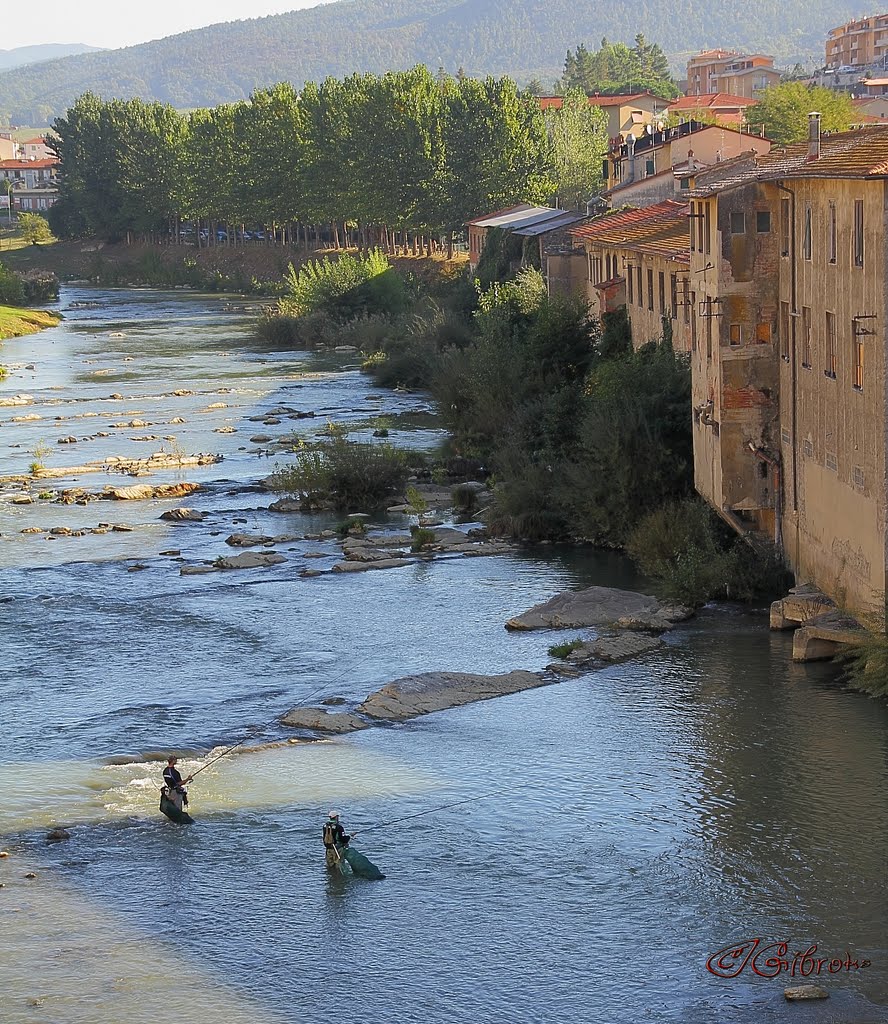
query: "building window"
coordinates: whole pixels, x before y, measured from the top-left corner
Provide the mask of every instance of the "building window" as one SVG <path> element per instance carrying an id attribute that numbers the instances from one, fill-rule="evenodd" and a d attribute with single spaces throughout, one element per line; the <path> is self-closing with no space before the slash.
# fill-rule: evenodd
<path id="1" fill-rule="evenodd" d="M 859 466 L 854 466 L 852 476 L 854 487 L 862 491 L 865 489 L 865 476 L 863 468 Z"/>
<path id="2" fill-rule="evenodd" d="M 704 227 L 705 253 L 710 253 L 711 249 L 711 204 L 707 202 L 704 209 Z"/>
<path id="3" fill-rule="evenodd" d="M 677 319 L 678 299 L 678 294 L 677 277 L 675 273 L 670 274 L 670 315 L 673 320 Z"/>
<path id="4" fill-rule="evenodd" d="M 697 225 L 697 251 L 704 252 L 704 214 L 702 208 L 703 204 L 697 204 L 697 208 L 695 216 Z"/>
<path id="5" fill-rule="evenodd" d="M 803 443 L 803 452 L 805 456 L 809 458 L 813 458 L 814 454 L 814 450 L 813 443 L 810 439 L 805 439 Z"/>
<path id="6" fill-rule="evenodd" d="M 757 344 L 770 344 L 772 340 L 772 326 L 770 322 L 761 321 L 756 326 L 755 340 Z"/>
<path id="7" fill-rule="evenodd" d="M 810 204 L 806 204 L 804 211 L 803 244 L 803 259 L 811 262 L 813 253 L 812 232 L 812 210 Z"/>
<path id="8" fill-rule="evenodd" d="M 855 200 L 854 207 L 854 265 L 858 267 L 863 267 L 864 263 L 864 205 L 862 200 Z"/>
<path id="9" fill-rule="evenodd" d="M 787 198 L 783 198 L 780 203 L 781 246 L 781 256 L 786 257 L 790 256 L 791 221 L 790 200 Z"/>
<path id="10" fill-rule="evenodd" d="M 730 214 L 730 228 L 731 234 L 745 234 L 746 229 L 745 218 L 745 213 L 741 211 L 737 211 Z"/>
<path id="11" fill-rule="evenodd" d="M 697 203 L 690 203 L 690 211 L 688 220 L 689 228 L 689 247 L 691 252 L 695 251 L 695 230 L 696 228 L 695 213 Z"/>
<path id="12" fill-rule="evenodd" d="M 859 329 L 857 321 L 852 321 L 853 357 L 854 372 L 853 373 L 853 386 L 855 390 L 863 391 L 864 379 L 864 354 L 863 337 L 858 333 Z"/>
<path id="13" fill-rule="evenodd" d="M 637 288 L 637 298 L 636 300 L 639 307 L 643 307 L 643 296 L 642 273 L 642 269 L 640 265 L 636 270 Z"/>
<path id="14" fill-rule="evenodd" d="M 729 344 L 732 346 L 739 346 L 742 342 L 742 326 L 739 324 L 731 324 L 729 328 Z"/>
<path id="15" fill-rule="evenodd" d="M 770 233 L 771 229 L 771 217 L 769 211 L 758 211 L 756 214 L 756 229 L 757 233 Z"/>
<path id="16" fill-rule="evenodd" d="M 828 260 L 830 264 L 837 264 L 837 223 L 836 206 L 834 202 L 830 202 L 828 210 Z"/>
<path id="17" fill-rule="evenodd" d="M 604 260 L 604 269 L 605 273 L 604 277 L 604 281 L 609 281 L 611 278 L 611 259 L 610 254 L 606 254 Z"/>
<path id="18" fill-rule="evenodd" d="M 691 301 L 689 293 L 689 286 L 686 278 L 682 283 L 683 301 L 684 323 L 687 325 L 690 321 L 690 305 Z"/>
<path id="19" fill-rule="evenodd" d="M 837 457 L 836 453 L 827 451 L 825 454 L 825 465 L 828 470 L 836 472 L 838 468 L 837 463 Z"/>
<path id="20" fill-rule="evenodd" d="M 653 311 L 654 309 L 654 279 L 653 270 L 649 268 L 647 274 L 648 310 Z"/>
<path id="21" fill-rule="evenodd" d="M 802 367 L 810 369 L 812 366 L 812 335 L 811 312 L 810 307 L 802 307 L 802 314 L 801 322 L 802 334 Z"/>
<path id="22" fill-rule="evenodd" d="M 628 304 L 633 304 L 634 300 L 634 281 L 631 268 L 627 268 L 627 273 L 628 299 Z"/>
<path id="23" fill-rule="evenodd" d="M 788 302 L 781 302 L 780 307 L 779 336 L 781 356 L 785 362 L 789 362 L 790 354 L 790 315 Z"/>
<path id="24" fill-rule="evenodd" d="M 824 372 L 826 376 L 832 379 L 836 379 L 837 373 L 837 323 L 835 314 L 831 312 L 826 312 L 825 316 L 826 322 L 826 364 Z"/>
<path id="25" fill-rule="evenodd" d="M 665 281 L 665 274 L 659 271 L 658 278 L 659 302 L 659 311 L 661 316 L 665 316 L 666 312 Z"/>

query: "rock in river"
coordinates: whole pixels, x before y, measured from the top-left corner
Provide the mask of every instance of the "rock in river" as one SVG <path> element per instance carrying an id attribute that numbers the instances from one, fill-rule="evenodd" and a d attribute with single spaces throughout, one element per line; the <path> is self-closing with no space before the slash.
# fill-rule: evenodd
<path id="1" fill-rule="evenodd" d="M 497 697 L 544 685 L 546 681 L 540 674 L 519 670 L 504 674 L 490 676 L 463 673 L 437 672 L 408 676 L 389 683 L 369 696 L 356 710 L 373 718 L 390 721 L 402 721 L 430 713 L 478 701 Z"/>
<path id="2" fill-rule="evenodd" d="M 644 623 L 650 628 L 668 629 L 672 623 L 688 616 L 687 610 L 662 605 L 654 597 L 630 591 L 594 586 L 584 590 L 563 592 L 507 622 L 505 627 L 510 630 L 532 630 L 550 628 L 575 628 L 620 623 L 638 628 Z"/>
<path id="3" fill-rule="evenodd" d="M 160 519 L 167 521 L 186 522 L 202 522 L 204 518 L 203 512 L 185 507 L 169 510 L 161 514 Z"/>
<path id="4" fill-rule="evenodd" d="M 328 712 L 322 708 L 308 708 L 295 708 L 281 718 L 281 722 L 286 725 L 298 728 L 303 728 L 326 733 L 344 734 L 369 727 L 369 723 L 355 714 L 344 712 Z"/>
<path id="5" fill-rule="evenodd" d="M 249 551 L 239 555 L 222 557 L 214 563 L 221 569 L 237 569 L 265 567 L 282 563 L 286 561 L 285 556 L 272 552 L 255 552 Z"/>

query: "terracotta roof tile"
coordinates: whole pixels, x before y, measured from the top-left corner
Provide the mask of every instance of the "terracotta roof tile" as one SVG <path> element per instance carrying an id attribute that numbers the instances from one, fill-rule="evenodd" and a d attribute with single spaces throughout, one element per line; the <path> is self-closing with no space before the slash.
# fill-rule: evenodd
<path id="1" fill-rule="evenodd" d="M 670 104 L 669 110 L 689 110 L 725 107 L 746 107 L 755 105 L 760 101 L 750 98 L 720 92 L 681 97 Z"/>
<path id="2" fill-rule="evenodd" d="M 671 200 L 666 200 L 655 205 L 639 209 L 631 209 L 611 213 L 571 230 L 570 234 L 577 239 L 677 259 L 688 259 L 687 203 Z"/>

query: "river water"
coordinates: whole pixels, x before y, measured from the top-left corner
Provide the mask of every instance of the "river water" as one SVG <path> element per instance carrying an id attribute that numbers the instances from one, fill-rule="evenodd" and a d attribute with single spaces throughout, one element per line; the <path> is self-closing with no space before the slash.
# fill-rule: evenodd
<path id="1" fill-rule="evenodd" d="M 13 504 L 10 485 L 0 493 L 0 791 L 0 842 L 11 854 L 0 862 L 0 1020 L 14 1024 L 161 1024 L 338 1022 L 450 1024 L 704 1022 L 888 1021 L 886 708 L 840 688 L 830 667 L 791 665 L 791 637 L 769 633 L 763 611 L 713 607 L 671 634 L 657 654 L 576 680 L 326 742 L 295 742 L 275 718 L 306 697 L 360 698 L 392 678 L 428 669 L 493 672 L 544 666 L 552 634 L 507 634 L 503 621 L 559 590 L 587 585 L 645 586 L 619 556 L 544 548 L 496 558 L 457 558 L 383 572 L 302 579 L 301 568 L 331 566 L 337 545 L 300 539 L 278 547 L 288 561 L 268 569 L 182 577 L 178 567 L 230 553 L 223 540 L 234 530 L 303 536 L 331 525 L 331 518 L 269 513 L 270 495 L 251 487 L 281 459 L 259 455 L 254 433 L 316 435 L 327 417 L 369 437 L 376 416 L 393 418 L 392 442 L 432 450 L 440 441 L 423 396 L 374 391 L 348 356 L 269 351 L 252 337 L 251 318 L 224 298 L 180 293 L 66 288 L 61 327 L 3 345 L 0 399 L 22 394 L 24 405 L 0 407 L 0 476 L 24 473 L 35 458 L 51 467 L 163 451 L 222 453 L 220 464 L 155 474 L 149 482 L 195 481 L 204 489 L 184 500 Z M 748 965 L 733 979 L 706 971 L 712 954 L 757 938 L 797 952 L 817 943 L 818 957 L 869 960 L 872 965 L 803 979 L 758 976 Z M 176 827 L 157 814 L 158 753 L 178 749 L 190 770 L 211 750 L 248 735 L 257 749 L 218 761 L 191 786 L 196 827 Z M 388 878 L 378 883 L 327 875 L 319 825 L 333 803 Z M 785 1003 L 783 988 L 800 980 L 823 983 L 831 998 L 802 1006 Z M 134 482 L 94 472 L 47 483 L 47 490 Z M 270 427 L 252 419 L 282 404 L 318 415 Z M 179 504 L 203 510 L 205 521 L 175 526 L 157 517 Z M 87 531 L 102 523 L 126 528 L 76 537 L 47 534 L 52 526 Z M 47 847 L 46 828 L 73 824 L 71 841 Z M 371 831 L 373 825 L 456 802 L 457 806 Z"/>

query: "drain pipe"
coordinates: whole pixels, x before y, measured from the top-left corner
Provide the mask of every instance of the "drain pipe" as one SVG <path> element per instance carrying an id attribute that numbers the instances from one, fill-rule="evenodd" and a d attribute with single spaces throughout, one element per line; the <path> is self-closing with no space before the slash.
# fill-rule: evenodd
<path id="1" fill-rule="evenodd" d="M 798 461 L 797 428 L 797 323 L 799 315 L 797 301 L 797 253 L 796 220 L 796 194 L 792 189 L 779 182 L 775 182 L 776 187 L 790 196 L 790 250 L 789 254 L 791 275 L 790 344 L 789 358 L 791 381 L 791 429 L 792 433 L 791 456 L 792 488 L 792 506 L 795 522 L 795 564 L 799 565 L 800 531 L 798 511 Z"/>

